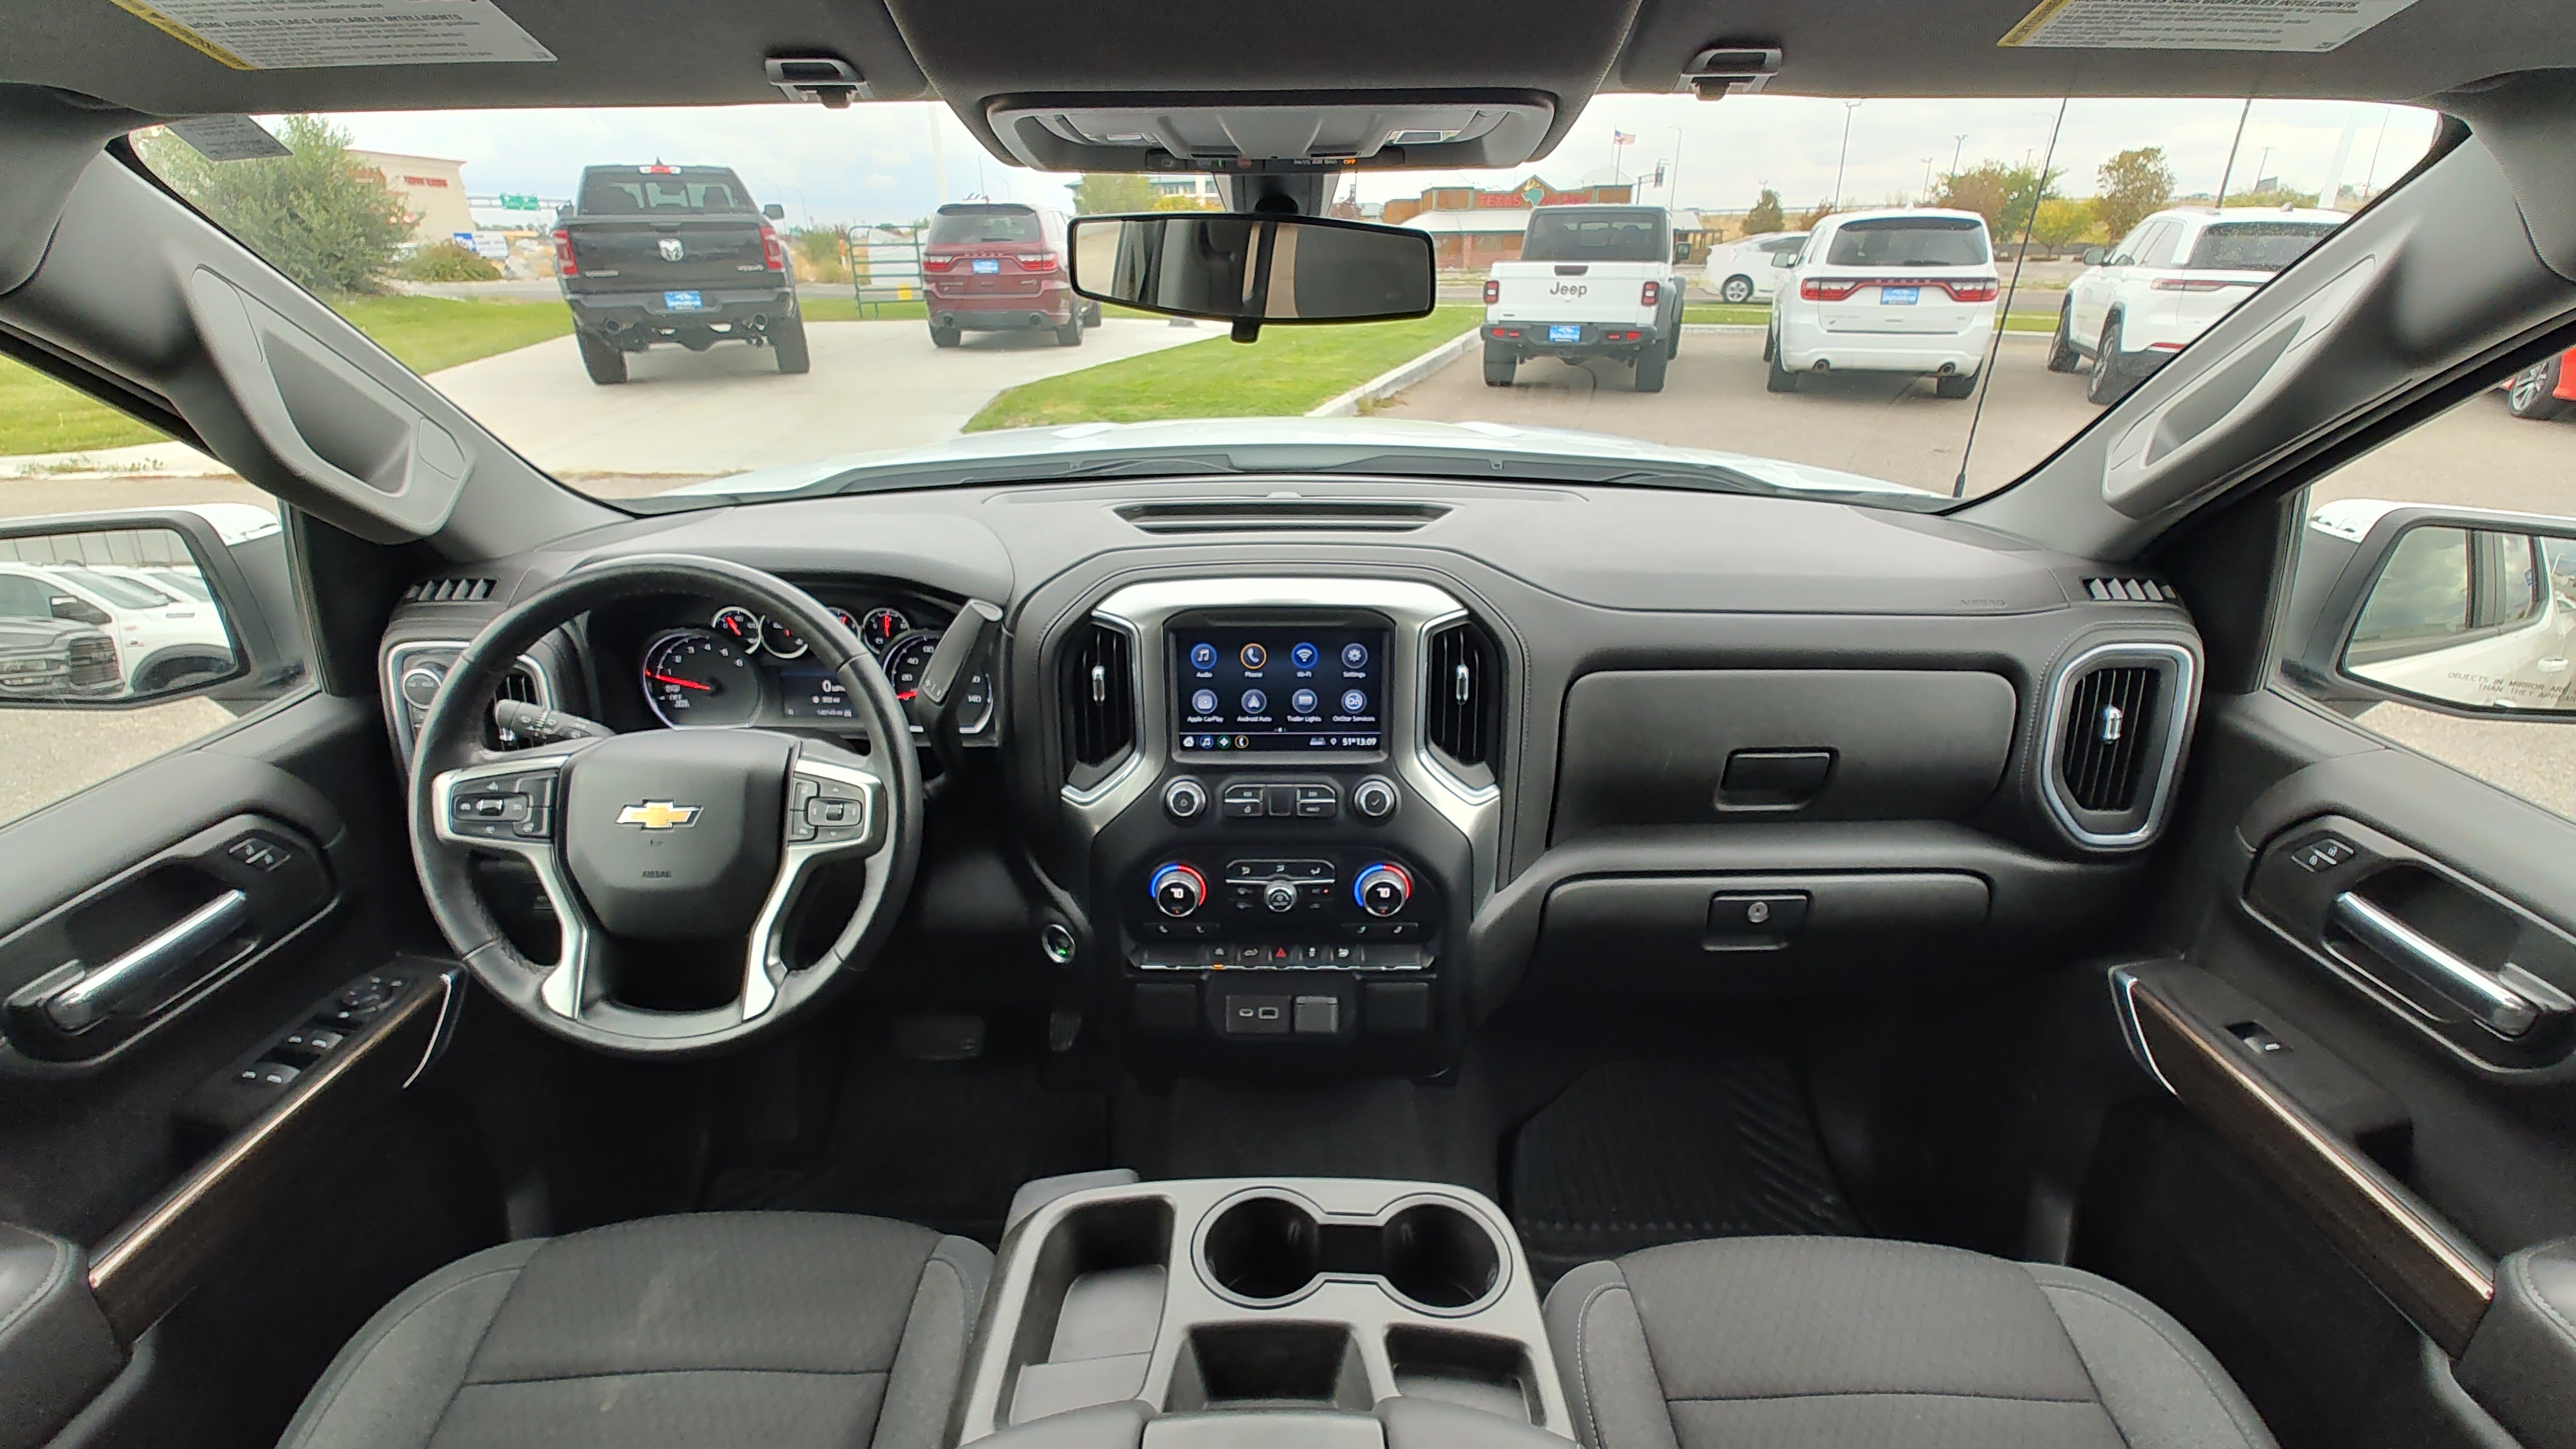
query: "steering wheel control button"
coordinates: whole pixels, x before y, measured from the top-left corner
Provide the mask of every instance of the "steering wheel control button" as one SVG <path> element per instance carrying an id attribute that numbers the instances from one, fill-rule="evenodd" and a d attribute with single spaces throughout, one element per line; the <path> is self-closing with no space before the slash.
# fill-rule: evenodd
<path id="1" fill-rule="evenodd" d="M 1385 820 L 1394 814 L 1400 801 L 1400 796 L 1394 784 L 1383 776 L 1371 776 L 1359 782 L 1352 792 L 1352 807 L 1364 819 L 1375 821 Z"/>
<path id="2" fill-rule="evenodd" d="M 1166 916 L 1177 919 L 1191 916 L 1204 901 L 1207 893 L 1206 881 L 1198 870 L 1188 865 L 1175 862 L 1164 865 L 1153 874 L 1149 890 L 1156 905 Z"/>
<path id="3" fill-rule="evenodd" d="M 1399 867 L 1389 863 L 1380 862 L 1364 867 L 1354 879 L 1354 898 L 1361 910 L 1374 917 L 1390 917 L 1402 911 L 1410 899 L 1412 884 L 1407 874 Z"/>
<path id="4" fill-rule="evenodd" d="M 791 779 L 787 816 L 788 824 L 788 839 L 793 843 L 805 843 L 817 840 L 818 829 L 807 813 L 808 806 L 821 795 L 821 782 L 805 778 Z"/>
<path id="5" fill-rule="evenodd" d="M 1807 917 L 1811 897 L 1806 892 L 1743 892 L 1712 895 L 1707 922 L 1708 935 L 1721 942 L 1751 938 L 1774 941 L 1797 932 Z"/>
<path id="6" fill-rule="evenodd" d="M 1206 787 L 1195 778 L 1181 777 L 1171 781 L 1166 785 L 1162 798 L 1163 808 L 1173 821 L 1186 823 L 1196 819 L 1205 813 L 1209 802 Z"/>

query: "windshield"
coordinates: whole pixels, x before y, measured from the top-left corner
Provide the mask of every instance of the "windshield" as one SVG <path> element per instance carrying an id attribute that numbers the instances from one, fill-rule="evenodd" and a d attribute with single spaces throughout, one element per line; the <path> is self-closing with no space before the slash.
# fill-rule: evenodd
<path id="1" fill-rule="evenodd" d="M 2333 230 L 2332 224 L 2305 222 L 2242 222 L 2216 224 L 2202 231 L 2185 265 L 2195 269 L 2277 272 L 2292 264 Z"/>
<path id="2" fill-rule="evenodd" d="M 1034 242 L 1042 239 L 1041 225 L 1035 212 L 1019 208 L 975 208 L 945 207 L 932 219 L 927 241 L 933 245 L 953 245 Z"/>
<path id="3" fill-rule="evenodd" d="M 1238 342 L 1225 323 L 1143 314 L 1072 290 L 1082 253 L 1054 218 L 1226 209 L 1226 178 L 1183 170 L 1052 175 L 1002 164 L 940 104 L 885 103 L 260 116 L 288 156 L 215 162 L 157 128 L 135 133 L 145 165 L 526 458 L 570 488 L 637 513 L 833 491 L 1079 477 L 1149 480 L 1225 471 L 1422 477 L 1453 487 L 1527 480 L 1767 492 L 1934 512 L 2011 487 L 2258 290 L 2153 291 L 2160 269 L 2208 267 L 2269 277 L 2408 172 L 2435 137 L 2434 112 L 2380 104 L 2186 99 L 1818 98 L 1761 94 L 1707 104 L 1685 95 L 1598 95 L 1543 159 L 1477 171 L 1357 166 L 1312 188 L 1323 212 L 1423 237 L 1438 273 L 1430 316 L 1361 325 L 1271 325 Z M 0 358 L 31 402 L 0 415 L 33 473 L 71 458 L 162 474 L 175 451 L 144 426 Z M 261 498 L 218 461 L 196 459 L 156 502 Z M 744 218 L 741 227 L 672 225 L 702 208 Z M 2140 261 L 2118 269 L 2084 260 L 2125 244 Z M 1618 281 L 1559 270 L 1616 264 Z"/>
<path id="4" fill-rule="evenodd" d="M 1976 266 L 1990 260 L 1984 223 L 1974 219 L 1926 218 L 1859 219 L 1841 224 L 1832 237 L 1825 260 L 1829 265 L 1883 267 Z"/>
<path id="5" fill-rule="evenodd" d="M 1668 260 L 1664 235 L 1666 217 L 1655 213 L 1539 212 L 1530 217 L 1520 253 L 1522 260 L 1549 262 L 1659 262 Z"/>
<path id="6" fill-rule="evenodd" d="M 739 213 L 750 209 L 740 179 L 730 170 L 707 168 L 672 168 L 658 166 L 585 172 L 578 202 L 580 214 L 599 216 Z"/>
<path id="7" fill-rule="evenodd" d="M 116 606 L 131 608 L 156 608 L 177 602 L 166 593 L 133 579 L 108 575 L 85 569 L 63 568 L 56 571 L 60 576 L 85 588 Z"/>

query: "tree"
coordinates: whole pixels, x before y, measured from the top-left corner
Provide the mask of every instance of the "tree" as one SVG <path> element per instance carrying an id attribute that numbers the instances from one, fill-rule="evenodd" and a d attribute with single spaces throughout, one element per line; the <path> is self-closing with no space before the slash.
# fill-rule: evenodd
<path id="1" fill-rule="evenodd" d="M 1144 212 L 1155 209 L 1158 196 L 1144 176 L 1128 173 L 1087 173 L 1073 188 L 1077 214 L 1089 215 Z"/>
<path id="2" fill-rule="evenodd" d="M 2095 231 L 2097 202 L 2093 199 L 2049 198 L 2041 202 L 2032 231 L 2034 244 L 2053 254 L 2062 251 L 2080 240 L 2088 240 Z"/>
<path id="3" fill-rule="evenodd" d="M 472 282 L 501 280 L 503 273 L 494 263 L 452 239 L 446 239 L 418 247 L 393 267 L 394 274 L 406 280 L 428 282 Z"/>
<path id="4" fill-rule="evenodd" d="M 2171 204 L 2175 182 L 2162 147 L 2142 147 L 2119 152 L 2097 169 L 2096 217 L 2110 240 L 2125 237 L 2144 217 Z"/>
<path id="5" fill-rule="evenodd" d="M 1784 215 L 1779 194 L 1775 189 L 1765 186 L 1760 191 L 1758 200 L 1747 212 L 1743 220 L 1744 235 L 1755 236 L 1784 231 Z"/>
<path id="6" fill-rule="evenodd" d="M 1821 201 L 1816 206 L 1799 216 L 1790 229 L 1802 231 L 1810 231 L 1821 221 L 1834 213 L 1835 207 L 1831 201 Z"/>
<path id="7" fill-rule="evenodd" d="M 214 163 L 166 131 L 148 132 L 141 140 L 142 157 L 161 177 L 257 254 L 308 290 L 331 293 L 375 292 L 404 244 L 411 240 L 415 222 L 380 174 L 349 157 L 350 133 L 316 115 L 289 115 L 279 127 L 279 139 L 294 153 L 288 157 Z"/>
<path id="8" fill-rule="evenodd" d="M 1971 169 L 1942 178 L 1932 197 L 1936 206 L 1976 212 L 1985 218 L 1998 246 L 2018 244 L 2037 204 L 2056 195 L 2054 186 L 2061 173 L 2052 171 L 2044 175 L 2035 167 L 1987 159 Z"/>
<path id="9" fill-rule="evenodd" d="M 2284 207 L 2312 208 L 2318 204 L 2318 193 L 2298 191 L 2276 185 L 2262 189 L 2231 192 L 2223 199 L 2226 208 L 2247 207 L 2275 208 Z"/>
<path id="10" fill-rule="evenodd" d="M 800 279 L 819 282 L 845 282 L 849 280 L 840 229 L 832 225 L 799 227 L 789 233 L 789 245 L 798 263 L 797 271 Z"/>

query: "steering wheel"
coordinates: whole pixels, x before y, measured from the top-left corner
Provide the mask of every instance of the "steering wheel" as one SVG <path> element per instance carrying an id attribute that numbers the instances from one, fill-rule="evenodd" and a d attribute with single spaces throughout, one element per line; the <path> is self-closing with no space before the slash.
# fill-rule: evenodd
<path id="1" fill-rule="evenodd" d="M 548 1033 L 612 1054 L 665 1058 L 717 1051 L 789 1024 L 864 969 L 891 932 L 915 877 L 923 826 L 922 782 L 905 711 L 874 657 L 828 609 L 802 590 L 763 571 L 696 555 L 632 556 L 578 569 L 497 617 L 455 658 L 417 733 L 408 823 L 419 878 L 435 922 L 466 967 L 500 1000 Z M 485 710 L 512 663 L 539 639 L 580 615 L 622 599 L 674 592 L 740 600 L 791 626 L 844 687 L 872 746 L 865 757 L 823 742 L 756 728 L 659 729 L 497 753 L 484 747 Z M 553 962 L 533 962 L 510 941 L 477 894 L 468 864 L 476 852 L 518 857 L 532 866 L 560 927 Z M 621 999 L 727 957 L 739 962 L 737 995 L 724 1005 L 662 1010 Z M 845 875 L 816 868 L 856 860 L 864 872 L 845 926 L 809 961 L 792 960 L 813 913 L 837 908 L 820 887 Z"/>

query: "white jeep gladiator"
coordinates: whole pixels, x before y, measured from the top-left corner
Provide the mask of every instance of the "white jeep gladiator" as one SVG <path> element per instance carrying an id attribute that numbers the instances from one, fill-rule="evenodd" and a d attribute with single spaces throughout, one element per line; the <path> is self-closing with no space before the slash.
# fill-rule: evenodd
<path id="1" fill-rule="evenodd" d="M 1669 360 L 1678 350 L 1683 305 L 1682 286 L 1673 266 L 1670 216 L 1664 208 L 1636 206 L 1549 206 L 1532 211 L 1519 260 L 1493 265 L 1485 284 L 1484 377 L 1488 386 L 1511 386 L 1520 361 L 1544 354 L 1576 364 L 1595 357 L 1615 357 L 1632 367 L 1637 392 L 1660 392 Z"/>

